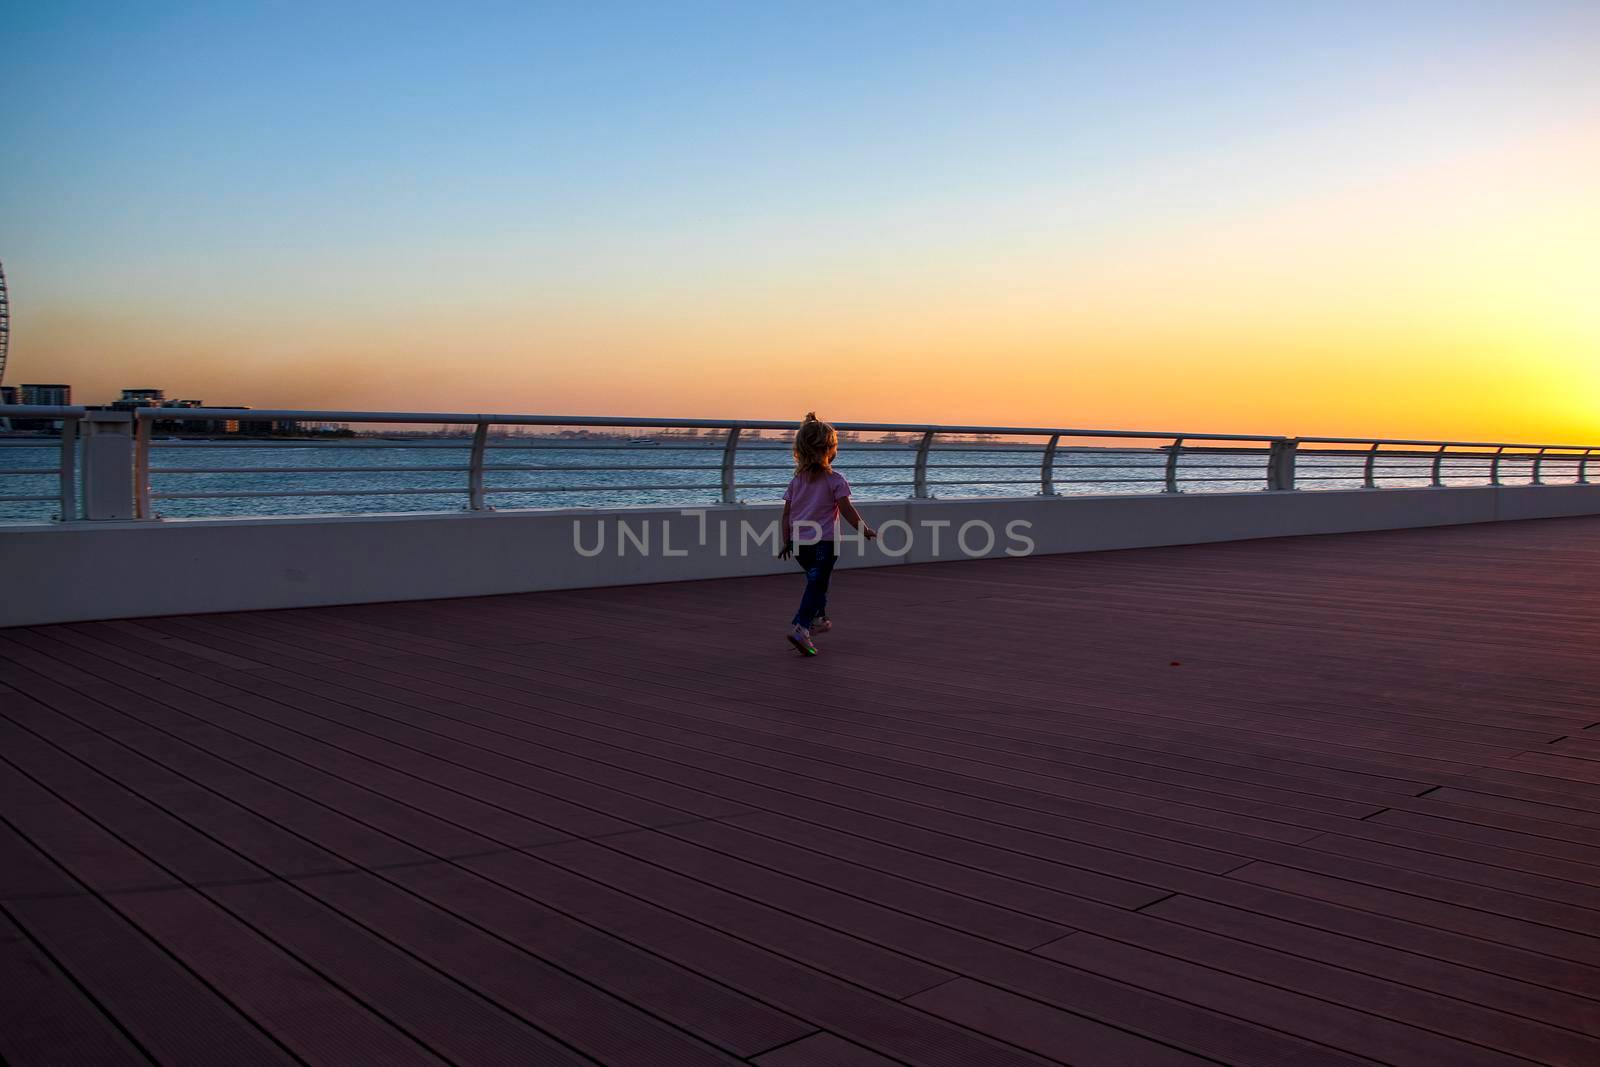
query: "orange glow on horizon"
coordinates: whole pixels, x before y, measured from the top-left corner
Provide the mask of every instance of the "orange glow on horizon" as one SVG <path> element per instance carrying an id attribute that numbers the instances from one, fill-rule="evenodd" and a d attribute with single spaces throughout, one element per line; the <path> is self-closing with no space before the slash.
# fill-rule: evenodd
<path id="1" fill-rule="evenodd" d="M 684 247 L 685 264 L 605 261 L 563 277 L 513 248 L 488 245 L 475 270 L 469 247 L 397 263 L 382 249 L 349 249 L 263 298 L 246 284 L 212 294 L 202 263 L 139 292 L 88 292 L 76 303 L 31 307 L 19 276 L 11 381 L 70 381 L 80 402 L 108 402 L 121 387 L 154 387 L 213 403 L 314 409 L 433 410 L 788 419 L 813 408 L 836 420 L 1059 425 L 1228 432 L 1509 440 L 1580 444 L 1600 441 L 1600 203 L 1587 176 L 1600 172 L 1600 150 L 1586 127 L 1527 135 L 1520 143 L 1385 174 L 1382 182 L 1338 184 L 1267 204 L 1198 210 L 1125 232 L 1083 231 L 1045 202 L 961 234 L 917 222 L 847 250 L 798 221 L 769 243 Z M 429 262 L 446 262 L 449 274 L 412 276 Z"/>

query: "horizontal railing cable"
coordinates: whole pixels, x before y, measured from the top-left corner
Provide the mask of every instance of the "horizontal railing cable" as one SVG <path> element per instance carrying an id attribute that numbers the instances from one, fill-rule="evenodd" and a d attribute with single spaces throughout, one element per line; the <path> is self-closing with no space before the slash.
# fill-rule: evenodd
<path id="1" fill-rule="evenodd" d="M 259 502 L 320 497 L 335 507 L 383 508 L 384 499 L 463 498 L 468 510 L 491 510 L 487 499 L 533 508 L 581 504 L 725 503 L 772 499 L 787 485 L 790 421 L 280 409 L 146 408 L 128 412 L 37 405 L 0 407 L 0 418 L 55 427 L 61 438 L 0 438 L 7 447 L 57 447 L 60 457 L 49 465 L 0 467 L 0 476 L 55 480 L 57 492 L 39 494 L 23 481 L 0 504 L 58 503 L 60 517 L 155 517 L 155 502 L 253 501 L 244 511 L 225 512 L 197 502 L 198 515 L 283 513 Z M 1600 457 L 1600 446 L 1133 430 L 1074 427 L 841 422 L 838 467 L 867 498 L 888 490 L 912 496 L 1015 494 L 1026 486 L 1043 495 L 1311 490 L 1357 484 L 1361 488 L 1590 484 L 1590 463 Z M 123 445 L 132 475 L 129 507 L 77 500 L 82 463 L 109 463 Z M 93 478 L 98 494 L 128 475 Z M 429 462 L 435 449 L 455 450 L 447 462 Z M 224 432 L 278 429 L 276 438 Z M 353 424 L 370 428 L 357 437 L 347 428 Z M 322 428 L 323 434 L 296 433 L 301 427 Z M 80 425 L 97 441 L 91 451 Z"/>

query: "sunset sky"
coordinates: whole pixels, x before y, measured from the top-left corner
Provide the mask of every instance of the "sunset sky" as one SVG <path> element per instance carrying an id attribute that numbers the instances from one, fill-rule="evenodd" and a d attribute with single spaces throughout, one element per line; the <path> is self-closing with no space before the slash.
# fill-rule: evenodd
<path id="1" fill-rule="evenodd" d="M 10 383 L 69 381 L 79 402 L 105 402 L 125 385 L 249 406 L 792 418 L 811 408 L 835 418 L 1600 443 L 1600 4 L 1533 0 L 1306 3 L 673 3 L 9 4 L 0 23 L 0 248 L 14 302 Z"/>

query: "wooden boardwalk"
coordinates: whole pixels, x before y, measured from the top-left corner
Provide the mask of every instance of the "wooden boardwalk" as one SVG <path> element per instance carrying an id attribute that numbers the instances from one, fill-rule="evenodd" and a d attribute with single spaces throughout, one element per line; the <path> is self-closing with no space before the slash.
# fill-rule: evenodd
<path id="1" fill-rule="evenodd" d="M 780 638 L 801 586 L 798 576 L 430 602 L 48 626 L 0 631 L 0 1053 L 10 1064 L 479 1064 L 1072 1065 L 1600 1064 L 1600 518 L 840 572 L 822 657 L 803 661 Z"/>

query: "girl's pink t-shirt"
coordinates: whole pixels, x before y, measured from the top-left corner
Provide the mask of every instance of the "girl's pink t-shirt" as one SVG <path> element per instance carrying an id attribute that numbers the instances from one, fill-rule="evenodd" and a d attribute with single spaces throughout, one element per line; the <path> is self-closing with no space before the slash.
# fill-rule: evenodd
<path id="1" fill-rule="evenodd" d="M 815 540 L 833 540 L 836 534 L 839 511 L 838 502 L 850 497 L 850 486 L 840 473 L 829 471 L 824 474 L 797 474 L 786 489 L 783 499 L 789 503 L 791 528 L 789 534 L 800 543 L 811 543 Z M 814 524 L 801 527 L 802 523 Z"/>

